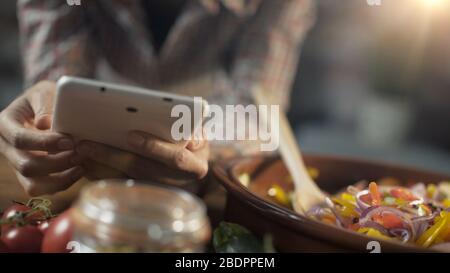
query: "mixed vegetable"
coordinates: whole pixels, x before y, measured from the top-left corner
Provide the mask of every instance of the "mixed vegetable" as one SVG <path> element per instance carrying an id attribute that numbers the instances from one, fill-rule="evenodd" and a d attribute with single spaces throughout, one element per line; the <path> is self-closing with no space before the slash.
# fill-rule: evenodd
<path id="1" fill-rule="evenodd" d="M 308 216 L 317 220 L 380 239 L 395 240 L 406 243 L 412 243 L 425 248 L 432 247 L 446 250 L 450 249 L 450 182 L 442 182 L 437 184 L 411 183 L 411 186 L 401 186 L 400 182 L 393 178 L 386 178 L 375 182 L 368 183 L 364 181 L 359 182 L 336 194 L 327 198 L 325 203 L 315 207 L 307 212 Z M 293 194 L 285 191 L 277 184 L 273 184 L 267 192 L 267 197 L 286 207 L 292 207 L 291 201 Z"/>
<path id="2" fill-rule="evenodd" d="M 406 187 L 395 185 L 379 185 L 375 182 L 371 182 L 366 189 L 362 184 L 355 186 L 349 186 L 346 191 L 326 199 L 326 204 L 313 208 L 307 214 L 316 219 L 374 237 L 389 240 L 397 240 L 407 243 L 414 243 L 424 248 L 443 243 L 450 242 L 450 183 L 430 184 L 426 186 L 421 182 L 411 187 Z"/>

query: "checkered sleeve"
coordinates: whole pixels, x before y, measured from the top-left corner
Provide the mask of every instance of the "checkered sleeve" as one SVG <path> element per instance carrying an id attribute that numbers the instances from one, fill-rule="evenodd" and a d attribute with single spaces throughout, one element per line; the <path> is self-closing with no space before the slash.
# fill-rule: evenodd
<path id="1" fill-rule="evenodd" d="M 30 86 L 40 80 L 56 80 L 62 75 L 74 75 L 78 76 L 91 77 L 95 71 L 96 55 L 92 41 L 90 41 L 91 32 L 88 19 L 87 14 L 82 2 L 81 6 L 72 6 L 68 5 L 67 1 L 59 0 L 17 0 L 17 8 L 20 29 L 25 83 L 26 86 Z"/>
<path id="2" fill-rule="evenodd" d="M 315 11 L 312 0 L 271 0 L 262 2 L 257 12 L 244 30 L 237 46 L 231 71 L 231 77 L 236 91 L 249 97 L 251 91 L 257 87 L 264 90 L 274 104 L 279 104 L 284 110 L 288 106 L 289 94 L 296 73 L 301 44 L 307 32 L 313 24 L 315 19 Z"/>

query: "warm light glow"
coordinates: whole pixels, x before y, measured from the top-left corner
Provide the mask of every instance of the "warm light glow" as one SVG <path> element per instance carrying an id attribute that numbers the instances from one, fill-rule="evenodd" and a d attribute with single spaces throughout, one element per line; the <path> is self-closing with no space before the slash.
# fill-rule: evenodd
<path id="1" fill-rule="evenodd" d="M 445 1 L 441 0 L 422 0 L 422 2 L 425 2 L 423 3 L 430 7 L 433 7 L 438 6 L 438 5 L 443 3 Z"/>
<path id="2" fill-rule="evenodd" d="M 426 12 L 435 14 L 438 13 L 442 15 L 443 16 L 448 16 L 448 11 L 450 7 L 450 0 L 416 0 L 417 6 L 418 8 L 423 10 Z"/>

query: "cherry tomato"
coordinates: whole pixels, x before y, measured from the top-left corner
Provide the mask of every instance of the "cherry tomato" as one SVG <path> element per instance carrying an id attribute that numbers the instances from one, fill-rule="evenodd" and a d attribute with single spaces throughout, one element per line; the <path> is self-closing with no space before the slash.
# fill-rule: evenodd
<path id="1" fill-rule="evenodd" d="M 30 208 L 24 205 L 20 204 L 14 204 L 5 210 L 2 217 L 2 220 L 6 220 L 11 217 L 12 217 L 17 213 L 26 211 L 30 210 Z M 12 225 L 4 224 L 3 224 L 1 228 L 2 235 L 3 234 L 7 232 L 7 231 L 11 226 Z"/>
<path id="2" fill-rule="evenodd" d="M 32 224 L 36 224 L 46 217 L 44 212 L 42 211 L 35 211 L 31 213 L 31 209 L 31 208 L 25 205 L 16 203 L 5 210 L 3 216 L 2 215 L 2 220 L 6 220 L 13 217 L 17 214 L 21 212 L 23 212 L 30 211 L 30 212 L 23 220 L 27 223 Z M 4 233 L 13 225 L 5 224 L 3 224 L 2 227 L 1 232 Z"/>
<path id="3" fill-rule="evenodd" d="M 17 227 L 12 227 L 7 230 L 7 232 L 2 235 L 2 239 L 5 245 L 6 245 L 10 252 L 17 253 L 39 253 L 43 237 L 42 233 L 36 226 L 28 225 L 27 226 Z"/>
<path id="4" fill-rule="evenodd" d="M 67 244 L 72 238 L 73 224 L 70 214 L 71 210 L 69 209 L 55 218 L 53 218 L 44 236 L 41 251 L 44 253 L 67 253 L 71 251 L 67 249 Z"/>
<path id="5" fill-rule="evenodd" d="M 7 246 L 3 243 L 4 242 L 0 240 L 0 253 L 8 253 L 8 249 Z"/>

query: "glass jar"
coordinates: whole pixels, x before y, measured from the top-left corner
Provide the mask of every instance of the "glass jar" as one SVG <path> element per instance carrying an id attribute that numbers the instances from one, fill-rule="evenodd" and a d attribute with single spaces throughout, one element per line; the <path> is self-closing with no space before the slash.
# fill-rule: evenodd
<path id="1" fill-rule="evenodd" d="M 88 186 L 83 189 L 79 199 L 73 209 L 74 231 L 73 240 L 79 244 L 81 252 L 204 252 L 204 246 L 208 243 L 211 232 L 209 223 L 204 205 L 198 198 L 187 192 L 179 189 L 153 184 L 145 184 L 130 180 L 104 180 Z"/>

